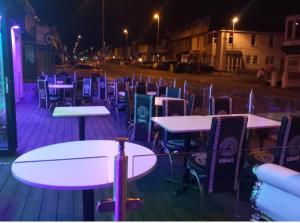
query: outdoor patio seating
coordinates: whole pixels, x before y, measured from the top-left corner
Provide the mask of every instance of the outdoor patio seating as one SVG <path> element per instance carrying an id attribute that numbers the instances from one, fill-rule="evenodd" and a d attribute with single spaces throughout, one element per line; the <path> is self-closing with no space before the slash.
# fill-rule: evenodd
<path id="1" fill-rule="evenodd" d="M 232 114 L 232 98 L 227 96 L 222 96 L 220 97 L 212 97 L 211 96 L 209 106 L 210 104 L 210 110 L 209 108 L 210 114 L 208 115 L 213 115 L 228 114 Z"/>
<path id="2" fill-rule="evenodd" d="M 300 116 L 286 116 L 282 118 L 282 119 L 280 128 L 277 135 L 277 140 L 276 145 L 267 148 L 257 149 L 251 151 L 249 157 L 249 162 L 251 165 L 267 163 L 274 163 L 288 168 L 296 171 L 300 171 Z"/>
<path id="3" fill-rule="evenodd" d="M 183 186 L 179 192 L 183 192 L 185 188 L 185 184 L 189 183 L 189 174 L 195 177 L 200 191 L 200 203 L 203 210 L 203 199 L 204 193 L 219 193 L 237 191 L 237 200 L 238 198 L 238 187 L 239 173 L 241 162 L 242 147 L 248 119 L 242 116 L 235 116 L 233 117 L 213 117 L 207 146 L 201 147 L 199 151 L 189 156 L 187 160 L 187 168 L 184 173 L 183 180 Z"/>

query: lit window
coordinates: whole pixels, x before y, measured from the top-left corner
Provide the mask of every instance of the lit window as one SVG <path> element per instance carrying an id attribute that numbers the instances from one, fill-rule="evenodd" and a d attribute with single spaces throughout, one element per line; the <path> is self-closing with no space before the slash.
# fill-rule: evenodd
<path id="1" fill-rule="evenodd" d="M 217 43 L 218 33 L 216 32 L 214 32 L 213 37 L 213 43 Z"/>
<path id="2" fill-rule="evenodd" d="M 251 62 L 251 56 L 250 55 L 246 55 L 245 58 L 245 64 L 250 64 Z"/>
<path id="3" fill-rule="evenodd" d="M 272 48 L 274 47 L 274 37 L 272 34 L 269 38 L 269 47 Z"/>
<path id="4" fill-rule="evenodd" d="M 253 58 L 253 64 L 258 64 L 258 55 L 254 55 Z"/>
<path id="5" fill-rule="evenodd" d="M 251 46 L 256 46 L 256 34 L 252 34 L 251 37 Z"/>
<path id="6" fill-rule="evenodd" d="M 199 47 L 200 43 L 200 37 L 198 35 L 197 40 L 197 47 Z"/>

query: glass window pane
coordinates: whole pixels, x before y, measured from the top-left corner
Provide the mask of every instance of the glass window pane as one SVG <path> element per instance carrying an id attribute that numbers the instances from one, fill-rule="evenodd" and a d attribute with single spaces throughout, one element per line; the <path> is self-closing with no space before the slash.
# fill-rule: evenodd
<path id="1" fill-rule="evenodd" d="M 2 39 L 2 35 L 0 32 L 0 150 L 7 150 L 8 146 L 7 131 L 6 109 L 5 94 L 5 81 L 3 63 L 3 56 Z"/>

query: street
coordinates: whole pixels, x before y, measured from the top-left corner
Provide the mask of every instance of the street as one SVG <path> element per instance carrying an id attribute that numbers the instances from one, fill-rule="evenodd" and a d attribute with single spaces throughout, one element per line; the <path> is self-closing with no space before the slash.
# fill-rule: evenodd
<path id="1" fill-rule="evenodd" d="M 269 86 L 258 86 L 256 82 L 256 75 L 242 75 L 222 73 L 206 74 L 200 74 L 172 73 L 168 71 L 155 70 L 151 69 L 145 69 L 133 66 L 105 64 L 105 71 L 110 79 L 123 76 L 127 76 L 132 77 L 133 72 L 138 78 L 141 73 L 145 81 L 148 76 L 151 76 L 151 79 L 156 81 L 160 77 L 161 77 L 168 81 L 177 80 L 177 86 L 183 87 L 183 82 L 187 80 L 191 92 L 201 92 L 203 88 L 208 88 L 210 84 L 213 84 L 213 96 L 228 95 L 233 97 L 233 109 L 234 113 L 247 112 L 247 106 L 249 93 L 253 88 L 255 96 L 255 113 L 284 112 L 292 112 L 300 110 L 300 88 L 294 88 L 290 89 L 272 88 Z"/>

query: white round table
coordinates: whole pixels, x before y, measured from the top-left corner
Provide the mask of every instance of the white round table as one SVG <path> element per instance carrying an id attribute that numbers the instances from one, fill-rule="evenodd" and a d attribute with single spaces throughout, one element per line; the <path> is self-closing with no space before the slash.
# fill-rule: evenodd
<path id="1" fill-rule="evenodd" d="M 92 140 L 88 141 L 78 141 L 56 144 L 43 147 L 36 149 L 25 154 L 16 159 L 12 165 L 12 173 L 15 178 L 24 183 L 33 186 L 47 189 L 70 190 L 83 190 L 83 198 L 84 220 L 94 220 L 94 208 L 95 210 L 93 189 L 107 186 L 112 184 L 114 180 L 114 158 L 118 153 L 118 142 L 109 140 Z M 125 142 L 125 153 L 128 157 L 128 179 L 135 179 L 143 176 L 150 172 L 156 166 L 157 158 L 153 152 L 147 148 L 133 143 Z"/>
<path id="2" fill-rule="evenodd" d="M 72 89 L 74 86 L 71 84 L 49 84 L 48 86 L 49 88 L 60 89 Z"/>

